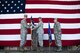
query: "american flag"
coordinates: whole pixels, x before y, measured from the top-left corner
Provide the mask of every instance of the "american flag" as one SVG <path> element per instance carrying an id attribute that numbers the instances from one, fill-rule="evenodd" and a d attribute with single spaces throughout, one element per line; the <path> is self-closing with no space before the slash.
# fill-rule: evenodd
<path id="1" fill-rule="evenodd" d="M 0 46 L 19 46 L 20 42 L 20 22 L 22 18 L 23 20 L 24 14 L 27 14 L 28 15 L 28 19 L 27 22 L 30 23 L 30 17 L 32 16 L 36 24 L 37 22 L 38 24 L 38 17 L 42 17 L 42 18 L 44 25 L 44 46 L 48 46 L 49 44 L 48 35 L 47 30 L 48 32 L 48 21 L 50 21 L 51 27 L 52 39 L 53 41 L 51 46 L 55 46 L 54 35 L 53 27 L 54 23 L 54 18 L 58 18 L 58 22 L 59 21 L 61 25 L 62 35 L 62 45 L 65 46 L 80 45 L 80 0 L 0 0 Z M 26 45 L 29 46 L 31 46 L 31 36 L 30 29 L 29 29 L 27 37 L 27 41 Z"/>

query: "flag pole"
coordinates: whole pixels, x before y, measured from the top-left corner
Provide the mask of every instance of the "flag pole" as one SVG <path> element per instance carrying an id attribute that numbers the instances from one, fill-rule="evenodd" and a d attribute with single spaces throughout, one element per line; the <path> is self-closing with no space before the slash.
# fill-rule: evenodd
<path id="1" fill-rule="evenodd" d="M 50 39 L 49 41 L 49 53 L 50 51 Z"/>
<path id="2" fill-rule="evenodd" d="M 49 53 L 50 51 L 50 40 L 49 42 Z"/>
<path id="3" fill-rule="evenodd" d="M 31 43 L 31 51 L 32 49 L 32 41 L 33 43 L 32 34 L 32 25 L 31 27 L 31 40 L 32 38 Z M 31 23 L 32 23 L 32 22 L 31 21 Z"/>
<path id="4" fill-rule="evenodd" d="M 32 39 L 33 32 L 32 34 L 33 29 L 32 31 L 33 26 L 31 26 L 31 40 L 32 38 L 31 45 L 31 50 L 33 46 L 33 37 Z M 31 23 L 32 24 L 34 25 L 34 23 L 31 15 L 31 21 L 30 19 Z"/>

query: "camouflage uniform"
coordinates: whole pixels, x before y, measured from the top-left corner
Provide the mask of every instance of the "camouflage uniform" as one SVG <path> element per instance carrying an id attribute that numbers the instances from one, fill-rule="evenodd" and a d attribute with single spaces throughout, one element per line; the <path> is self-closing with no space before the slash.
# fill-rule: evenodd
<path id="1" fill-rule="evenodd" d="M 61 23 L 57 22 L 55 23 L 54 24 L 54 33 L 55 41 L 56 45 L 60 48 L 62 48 L 61 37 L 61 29 L 60 24 Z"/>
<path id="2" fill-rule="evenodd" d="M 32 42 L 33 40 L 32 45 L 34 50 L 38 49 L 37 48 L 37 37 L 38 39 L 37 35 L 36 30 L 32 30 Z"/>
<path id="3" fill-rule="evenodd" d="M 43 47 L 43 38 L 44 32 L 43 27 L 43 23 L 44 22 L 40 21 L 37 26 L 34 27 L 33 30 L 36 29 L 37 29 L 38 38 L 39 46 Z"/>
<path id="4" fill-rule="evenodd" d="M 28 25 L 26 20 L 24 19 L 22 20 L 21 21 L 21 32 L 20 30 L 21 36 L 20 47 L 24 47 L 25 43 L 26 43 L 27 33 L 28 32 L 27 29 L 30 28 L 30 25 Z"/>

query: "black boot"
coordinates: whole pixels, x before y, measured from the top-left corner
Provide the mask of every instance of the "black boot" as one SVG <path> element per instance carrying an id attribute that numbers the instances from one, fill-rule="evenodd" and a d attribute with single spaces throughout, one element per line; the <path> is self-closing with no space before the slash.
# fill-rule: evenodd
<path id="1" fill-rule="evenodd" d="M 57 52 L 61 52 L 62 51 L 62 47 L 60 45 L 56 51 Z"/>
<path id="2" fill-rule="evenodd" d="M 19 49 L 20 51 L 24 51 L 24 47 L 20 47 Z"/>

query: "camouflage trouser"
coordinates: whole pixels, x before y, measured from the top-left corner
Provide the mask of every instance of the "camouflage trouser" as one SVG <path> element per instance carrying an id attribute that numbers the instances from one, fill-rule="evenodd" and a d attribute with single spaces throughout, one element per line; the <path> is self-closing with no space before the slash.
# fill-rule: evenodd
<path id="1" fill-rule="evenodd" d="M 38 34 L 38 38 L 39 46 L 43 47 L 43 34 Z"/>
<path id="2" fill-rule="evenodd" d="M 55 37 L 55 44 L 58 46 L 62 46 L 61 37 L 61 35 L 56 35 L 58 34 L 54 35 Z"/>
<path id="3" fill-rule="evenodd" d="M 38 39 L 36 31 L 34 29 L 32 32 L 32 42 L 33 40 L 32 44 L 33 48 L 38 47 L 37 46 L 37 37 Z M 37 49 L 38 48 L 36 48 L 36 49 Z"/>
<path id="4" fill-rule="evenodd" d="M 22 33 L 24 34 L 21 34 L 21 38 L 20 45 L 21 48 L 24 47 L 24 46 L 26 42 L 26 38 L 27 34 L 26 33 Z"/>

